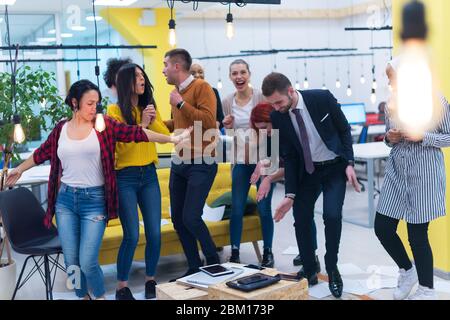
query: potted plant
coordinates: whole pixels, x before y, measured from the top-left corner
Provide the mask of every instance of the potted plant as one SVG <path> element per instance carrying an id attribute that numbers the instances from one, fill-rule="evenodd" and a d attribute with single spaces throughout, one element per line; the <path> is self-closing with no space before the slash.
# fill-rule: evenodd
<path id="1" fill-rule="evenodd" d="M 62 118 L 72 115 L 70 109 L 63 106 L 63 100 L 58 94 L 55 75 L 40 68 L 33 70 L 28 66 L 23 66 L 17 70 L 15 85 L 10 72 L 0 72 L 0 150 L 1 154 L 0 163 L 0 193 L 4 188 L 4 184 L 11 161 L 17 162 L 21 161 L 18 153 L 28 141 L 40 138 L 41 128 L 45 131 L 49 129 Z M 10 245 L 5 233 L 1 228 L 1 211 L 0 214 L 0 280 L 1 286 L 0 299 L 10 299 L 14 290 L 16 278 L 16 265 L 11 255 Z M 20 145 L 14 142 L 13 134 L 15 125 L 14 119 L 19 119 L 25 134 L 25 140 Z M 40 106 L 39 111 L 34 113 L 33 107 Z M 16 103 L 13 103 L 13 92 L 15 92 Z M 2 257 L 6 254 L 6 258 Z"/>

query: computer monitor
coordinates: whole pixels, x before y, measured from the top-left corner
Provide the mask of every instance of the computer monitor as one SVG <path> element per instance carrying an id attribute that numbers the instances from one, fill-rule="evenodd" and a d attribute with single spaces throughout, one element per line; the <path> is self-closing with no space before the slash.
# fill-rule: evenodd
<path id="1" fill-rule="evenodd" d="M 358 125 L 365 124 L 366 122 L 366 117 L 365 104 L 363 103 L 356 103 L 354 104 L 343 104 L 342 103 L 341 108 L 346 118 L 350 125 Z"/>

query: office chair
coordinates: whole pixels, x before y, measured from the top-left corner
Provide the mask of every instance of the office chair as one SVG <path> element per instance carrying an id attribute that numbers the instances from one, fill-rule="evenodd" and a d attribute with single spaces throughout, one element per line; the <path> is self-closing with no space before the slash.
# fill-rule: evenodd
<path id="1" fill-rule="evenodd" d="M 61 245 L 58 236 L 57 229 L 53 226 L 49 229 L 44 226 L 43 221 L 45 213 L 39 202 L 30 190 L 21 187 L 16 189 L 8 190 L 0 193 L 0 210 L 2 217 L 4 228 L 13 249 L 15 251 L 20 254 L 28 255 L 24 263 L 18 279 L 16 285 L 12 299 L 14 300 L 19 289 L 38 271 L 45 286 L 47 300 L 53 300 L 53 288 L 58 268 L 65 273 L 65 269 L 59 262 L 59 257 L 62 252 Z M 30 259 L 34 260 L 34 265 L 22 282 L 22 280 L 26 266 Z"/>

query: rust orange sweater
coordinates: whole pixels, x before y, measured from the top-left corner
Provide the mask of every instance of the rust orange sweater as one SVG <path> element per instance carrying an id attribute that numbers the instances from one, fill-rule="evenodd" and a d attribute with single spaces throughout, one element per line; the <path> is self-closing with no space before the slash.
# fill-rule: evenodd
<path id="1" fill-rule="evenodd" d="M 185 89 L 180 92 L 184 102 L 183 106 L 180 110 L 176 107 L 172 107 L 172 111 L 173 119 L 164 122 L 172 133 L 174 130 L 183 129 L 194 126 L 194 131 L 191 135 L 191 154 L 190 156 L 179 154 L 184 158 L 196 158 L 202 155 L 205 148 L 213 142 L 215 138 L 208 138 L 209 140 L 202 142 L 201 149 L 194 149 L 194 133 L 199 132 L 203 133 L 209 129 L 216 129 L 216 114 L 217 102 L 216 97 L 212 88 L 206 81 L 200 79 L 196 79 Z M 201 128 L 199 125 L 193 126 L 195 121 L 201 121 Z M 208 152 L 208 154 L 214 155 L 214 153 Z M 201 136 L 199 140 L 204 140 Z"/>

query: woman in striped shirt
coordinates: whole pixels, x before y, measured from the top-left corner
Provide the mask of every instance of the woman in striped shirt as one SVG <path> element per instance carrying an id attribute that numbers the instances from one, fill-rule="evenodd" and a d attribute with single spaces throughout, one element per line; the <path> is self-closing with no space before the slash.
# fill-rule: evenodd
<path id="1" fill-rule="evenodd" d="M 419 282 L 418 290 L 408 299 L 415 300 L 431 300 L 436 299 L 436 294 L 433 288 L 433 258 L 432 251 L 428 238 L 428 228 L 430 222 L 445 215 L 445 193 L 446 183 L 444 159 L 441 148 L 450 147 L 450 113 L 448 102 L 442 97 L 443 116 L 441 121 L 434 131 L 424 133 L 422 137 L 412 136 L 395 128 L 389 113 L 389 106 L 386 115 L 386 133 L 385 141 L 392 149 L 387 163 L 385 178 L 378 205 L 375 223 L 375 232 L 382 245 L 400 268 L 398 285 L 394 293 L 394 299 L 402 300 L 408 297 L 415 284 Z M 408 238 L 414 256 L 415 268 L 411 263 L 403 244 L 397 233 L 397 227 L 400 220 L 405 220 L 407 224 Z M 390 83 L 395 90 L 398 59 L 388 63 L 387 72 Z"/>

